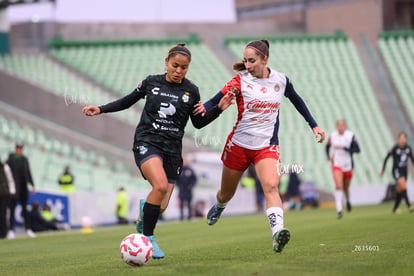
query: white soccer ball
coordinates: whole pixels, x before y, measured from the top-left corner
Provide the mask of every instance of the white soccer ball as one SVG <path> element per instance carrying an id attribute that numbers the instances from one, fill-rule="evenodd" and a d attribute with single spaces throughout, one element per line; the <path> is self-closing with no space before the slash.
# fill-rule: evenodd
<path id="1" fill-rule="evenodd" d="M 120 245 L 120 254 L 123 261 L 128 264 L 132 266 L 141 266 L 147 263 L 152 256 L 154 250 L 151 242 L 146 236 L 137 233 L 133 233 L 125 237 L 122 241 Z"/>

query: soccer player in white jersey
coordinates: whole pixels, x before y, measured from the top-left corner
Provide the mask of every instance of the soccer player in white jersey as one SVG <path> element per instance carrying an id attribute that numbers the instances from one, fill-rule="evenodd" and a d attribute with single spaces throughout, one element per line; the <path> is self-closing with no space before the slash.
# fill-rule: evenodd
<path id="1" fill-rule="evenodd" d="M 336 121 L 336 130 L 329 137 L 326 146 L 326 151 L 327 157 L 332 163 L 332 168 L 335 185 L 335 190 L 334 195 L 338 219 L 341 219 L 343 215 L 342 209 L 343 205 L 343 194 L 345 194 L 346 204 L 348 213 L 352 210 L 352 206 L 350 202 L 349 189 L 352 177 L 353 167 L 353 162 L 352 153 L 360 153 L 360 148 L 354 133 L 347 129 L 345 120 L 341 119 Z M 330 155 L 330 149 L 332 146 L 334 150 L 332 155 Z"/>
<path id="2" fill-rule="evenodd" d="M 209 211 L 207 217 L 209 226 L 215 224 L 218 220 L 226 205 L 234 195 L 243 172 L 253 163 L 258 177 L 262 185 L 266 202 L 266 213 L 272 233 L 273 249 L 277 252 L 281 252 L 290 239 L 290 232 L 284 226 L 282 203 L 278 190 L 279 176 L 277 169 L 279 162 L 278 130 L 279 126 L 279 109 L 284 97 L 288 98 L 302 115 L 312 129 L 315 136 L 320 144 L 324 139 L 324 132 L 316 123 L 301 97 L 296 93 L 290 80 L 284 75 L 267 66 L 269 55 L 269 42 L 265 40 L 256 40 L 248 43 L 244 50 L 244 60 L 234 63 L 233 68 L 237 73 L 221 90 L 218 94 L 203 105 L 199 104 L 199 113 L 207 111 L 227 94 L 235 94 L 238 111 L 238 118 L 233 130 L 229 135 L 222 154 L 223 169 L 221 186 L 217 193 L 217 202 Z"/>

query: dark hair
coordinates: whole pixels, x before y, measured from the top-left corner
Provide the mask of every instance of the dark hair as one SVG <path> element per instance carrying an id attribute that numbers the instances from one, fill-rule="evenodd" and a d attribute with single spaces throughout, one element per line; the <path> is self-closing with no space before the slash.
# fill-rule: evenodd
<path id="1" fill-rule="evenodd" d="M 191 63 L 191 53 L 189 49 L 185 47 L 185 43 L 179 43 L 172 47 L 171 47 L 169 51 L 168 52 L 167 59 L 169 59 L 177 55 L 178 54 L 180 54 L 188 57 L 188 58 Z"/>
<path id="2" fill-rule="evenodd" d="M 255 50 L 256 54 L 262 57 L 262 59 L 269 56 L 269 49 L 270 45 L 268 40 L 262 39 L 264 40 L 255 40 L 251 41 L 247 44 L 245 48 L 250 48 Z M 233 64 L 233 70 L 237 72 L 242 71 L 246 69 L 245 64 L 243 60 L 239 61 L 238 61 Z"/>

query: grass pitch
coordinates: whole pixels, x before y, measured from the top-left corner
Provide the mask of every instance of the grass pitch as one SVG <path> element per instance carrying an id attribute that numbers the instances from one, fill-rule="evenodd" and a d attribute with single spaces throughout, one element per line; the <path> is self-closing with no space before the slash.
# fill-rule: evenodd
<path id="1" fill-rule="evenodd" d="M 335 209 L 326 209 L 285 212 L 285 225 L 290 229 L 292 237 L 282 254 L 274 253 L 271 247 L 271 234 L 264 214 L 257 215 L 224 217 L 214 226 L 208 226 L 205 220 L 159 224 L 157 228 L 157 241 L 166 254 L 166 258 L 162 260 L 152 260 L 143 267 L 131 267 L 122 262 L 119 256 L 119 245 L 123 237 L 134 232 L 134 226 L 95 228 L 92 234 L 82 234 L 76 230 L 62 232 L 38 234 L 37 238 L 33 239 L 22 237 L 12 240 L 0 240 L 0 275 L 123 275 L 135 273 L 139 275 L 319 275 L 414 275 L 414 214 L 409 214 L 404 205 L 400 215 L 391 214 L 391 203 L 374 206 L 355 207 L 351 214 L 345 213 L 343 220 L 336 219 Z"/>

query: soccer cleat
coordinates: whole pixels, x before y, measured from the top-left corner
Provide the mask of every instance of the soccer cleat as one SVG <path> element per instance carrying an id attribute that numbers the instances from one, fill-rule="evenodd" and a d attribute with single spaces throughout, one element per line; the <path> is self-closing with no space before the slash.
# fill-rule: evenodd
<path id="1" fill-rule="evenodd" d="M 401 210 L 398 208 L 396 209 L 394 209 L 393 212 L 395 214 L 401 214 Z"/>
<path id="2" fill-rule="evenodd" d="M 274 234 L 273 237 L 273 250 L 276 252 L 281 253 L 286 244 L 289 242 L 290 238 L 290 233 L 288 229 L 282 229 Z"/>
<path id="3" fill-rule="evenodd" d="M 10 240 L 13 239 L 15 239 L 15 232 L 13 230 L 9 230 L 7 233 L 7 237 L 6 238 Z"/>
<path id="4" fill-rule="evenodd" d="M 36 236 L 34 232 L 30 229 L 27 229 L 26 231 L 26 235 L 31 238 L 35 238 Z"/>
<path id="5" fill-rule="evenodd" d="M 346 203 L 347 211 L 350 212 L 351 212 L 352 208 L 352 206 L 348 200 Z"/>
<path id="6" fill-rule="evenodd" d="M 137 232 L 141 234 L 143 233 L 143 208 L 145 203 L 145 199 L 140 199 L 139 215 L 137 220 L 136 227 Z"/>
<path id="7" fill-rule="evenodd" d="M 209 211 L 207 215 L 207 220 L 208 225 L 213 225 L 217 222 L 220 217 L 222 212 L 223 212 L 224 208 L 221 208 L 216 205 L 218 204 L 215 204 Z"/>
<path id="8" fill-rule="evenodd" d="M 337 218 L 340 219 L 344 216 L 343 215 L 342 211 L 341 211 L 337 213 Z"/>
<path id="9" fill-rule="evenodd" d="M 150 241 L 151 241 L 152 245 L 152 246 L 154 250 L 152 257 L 154 259 L 161 259 L 165 257 L 165 256 L 164 252 L 160 249 L 156 241 L 154 236 L 147 236 Z"/>
<path id="10" fill-rule="evenodd" d="M 414 209 L 411 205 L 409 208 L 409 212 L 412 213 L 414 212 Z"/>

